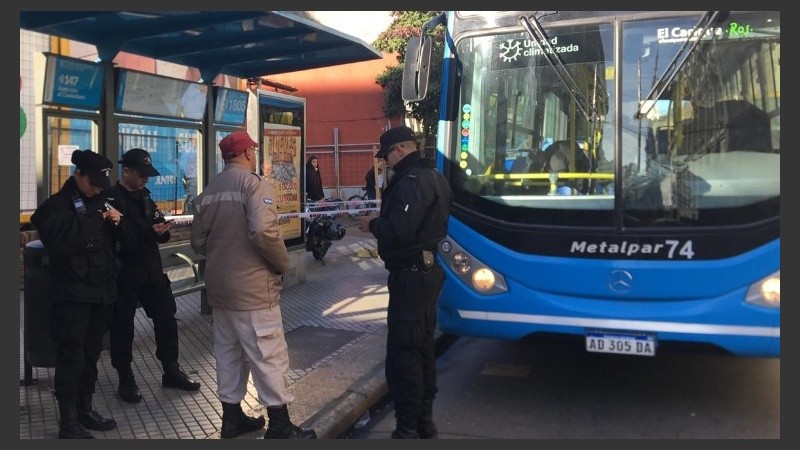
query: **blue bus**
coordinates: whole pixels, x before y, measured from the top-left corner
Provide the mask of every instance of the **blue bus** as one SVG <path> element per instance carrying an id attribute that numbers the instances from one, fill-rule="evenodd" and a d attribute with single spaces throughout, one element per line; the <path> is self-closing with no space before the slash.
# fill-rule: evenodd
<path id="1" fill-rule="evenodd" d="M 439 257 L 447 276 L 438 307 L 439 326 L 444 333 L 511 340 L 535 335 L 564 337 L 591 352 L 651 356 L 670 346 L 710 348 L 746 357 L 780 357 L 780 13 L 776 11 L 449 11 L 431 20 L 407 46 L 402 89 L 404 101 L 419 101 L 427 95 L 431 53 L 443 45 L 440 112 L 437 134 L 437 161 L 455 193 L 447 238 L 440 243 Z M 429 31 L 444 26 L 444 40 Z"/>

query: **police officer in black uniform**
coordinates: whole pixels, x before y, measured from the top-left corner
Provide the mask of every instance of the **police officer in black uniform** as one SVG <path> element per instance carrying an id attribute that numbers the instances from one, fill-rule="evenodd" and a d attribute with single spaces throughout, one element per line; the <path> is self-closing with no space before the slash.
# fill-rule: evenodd
<path id="1" fill-rule="evenodd" d="M 115 243 L 119 240 L 121 215 L 115 208 L 109 206 L 103 190 L 110 186 L 111 160 L 89 150 L 75 150 L 70 157 L 75 167 L 74 175 L 68 178 L 59 191 L 43 202 L 30 218 L 48 253 L 51 290 L 50 333 L 55 345 L 56 353 L 54 388 L 59 410 L 59 439 L 95 439 L 86 429 L 105 431 L 116 428 L 116 421 L 102 416 L 91 406 L 98 373 L 97 365 L 110 319 L 112 306 L 117 296 L 116 278 L 120 264 L 115 255 Z"/>
<path id="2" fill-rule="evenodd" d="M 153 323 L 156 345 L 156 357 L 160 360 L 163 369 L 162 382 L 163 387 L 194 391 L 200 389 L 200 383 L 192 380 L 180 369 L 178 362 L 179 348 L 177 322 L 175 316 L 177 310 L 169 279 L 163 271 L 158 244 L 169 241 L 171 223 L 167 223 L 151 197 L 150 192 L 145 186 L 150 176 L 158 176 L 159 172 L 154 168 L 149 152 L 140 148 L 133 148 L 126 152 L 119 163 L 123 166 L 121 178 L 109 191 L 111 202 L 126 218 L 123 224 L 123 238 L 119 256 L 123 267 L 118 278 L 118 299 L 115 305 L 110 336 L 112 365 L 117 370 L 119 378 L 118 393 L 122 400 L 136 404 L 143 399 L 131 368 L 132 358 L 132 344 L 134 337 L 134 320 L 137 307 L 140 303 Z"/>
<path id="3" fill-rule="evenodd" d="M 437 433 L 432 411 L 434 397 L 437 392 L 434 347 L 434 333 L 436 326 L 436 303 L 444 281 L 444 273 L 435 258 L 439 241 L 446 236 L 448 219 L 452 198 L 452 192 L 446 180 L 435 168 L 435 160 L 424 158 L 416 148 L 414 133 L 410 128 L 403 126 L 389 129 L 380 138 L 381 147 L 376 156 L 385 159 L 394 173 L 383 193 L 379 216 L 358 216 L 358 226 L 361 231 L 369 231 L 377 238 L 378 252 L 389 272 L 388 280 L 389 300 L 387 319 L 388 331 L 385 373 L 395 409 L 396 427 L 392 434 L 394 439 L 435 438 Z"/>

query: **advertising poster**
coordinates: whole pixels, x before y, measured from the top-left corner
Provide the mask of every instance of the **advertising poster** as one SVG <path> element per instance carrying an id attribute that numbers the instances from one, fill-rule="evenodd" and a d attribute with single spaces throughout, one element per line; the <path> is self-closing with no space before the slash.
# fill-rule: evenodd
<path id="1" fill-rule="evenodd" d="M 157 202 L 172 202 L 174 206 L 170 209 L 178 209 L 178 205 L 186 196 L 186 187 L 183 181 L 187 168 L 182 166 L 182 162 L 188 161 L 191 157 L 196 158 L 196 143 L 198 139 L 198 131 L 191 129 L 129 123 L 120 123 L 118 127 L 120 143 L 120 158 L 122 153 L 132 148 L 141 148 L 149 152 L 154 167 L 159 171 L 160 175 L 149 178 L 147 185 L 153 199 Z"/>
<path id="2" fill-rule="evenodd" d="M 148 115 L 154 115 L 201 121 L 204 117 L 207 100 L 208 85 L 127 70 L 122 70 L 118 76 L 117 99 L 116 107 L 118 112 L 124 112 Z"/>
<path id="3" fill-rule="evenodd" d="M 263 123 L 264 157 L 271 159 L 273 167 L 272 175 L 268 180 L 273 183 L 277 195 L 276 202 L 277 209 L 279 214 L 300 212 L 301 200 L 301 184 L 299 180 L 301 159 L 300 151 L 302 131 L 300 127 L 294 126 L 270 123 Z M 301 237 L 301 218 L 284 218 L 280 223 L 282 235 L 285 240 Z"/>

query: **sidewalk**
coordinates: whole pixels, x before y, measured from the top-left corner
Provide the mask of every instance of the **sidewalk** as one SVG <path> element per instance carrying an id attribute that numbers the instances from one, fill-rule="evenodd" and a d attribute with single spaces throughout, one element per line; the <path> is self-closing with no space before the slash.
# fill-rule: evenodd
<path id="1" fill-rule="evenodd" d="M 316 430 L 319 438 L 338 438 L 387 392 L 383 370 L 386 337 L 387 273 L 377 255 L 375 239 L 345 219 L 347 234 L 341 241 L 334 241 L 322 264 L 307 253 L 307 281 L 284 290 L 281 305 L 290 358 L 289 389 L 296 399 L 288 408 L 293 422 Z M 222 409 L 216 394 L 216 373 L 211 341 L 211 317 L 200 314 L 200 293 L 192 293 L 177 298 L 180 341 L 180 363 L 183 369 L 203 385 L 199 391 L 190 393 L 160 387 L 161 367 L 154 354 L 155 348 L 152 324 L 141 309 L 137 312 L 133 367 L 144 400 L 137 404 L 124 403 L 116 395 L 117 375 L 111 365 L 108 351 L 104 351 L 98 364 L 98 382 L 93 405 L 102 415 L 114 418 L 119 426 L 107 432 L 91 431 L 99 439 L 218 439 L 220 430 Z M 52 393 L 53 369 L 33 367 L 33 383 L 26 386 L 20 383 L 20 439 L 51 439 L 57 437 L 58 423 L 57 404 Z M 254 386 L 250 383 L 242 407 L 250 414 L 266 414 L 258 403 Z M 23 312 L 24 291 L 20 291 L 20 380 L 23 380 Z M 239 437 L 245 439 L 263 437 L 263 430 Z"/>

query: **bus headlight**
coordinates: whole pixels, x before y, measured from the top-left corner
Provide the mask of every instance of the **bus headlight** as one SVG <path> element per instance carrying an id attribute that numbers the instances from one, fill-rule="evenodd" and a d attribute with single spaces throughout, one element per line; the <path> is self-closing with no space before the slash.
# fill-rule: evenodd
<path id="1" fill-rule="evenodd" d="M 466 253 L 458 252 L 452 255 L 453 260 L 451 264 L 452 268 L 459 274 L 467 274 L 470 270 L 470 257 Z"/>
<path id="2" fill-rule="evenodd" d="M 779 271 L 753 284 L 748 291 L 745 300 L 748 303 L 767 307 L 780 308 L 780 271 Z"/>
<path id="3" fill-rule="evenodd" d="M 472 278 L 472 282 L 476 289 L 482 292 L 489 291 L 493 287 L 495 283 L 495 279 L 494 275 L 492 271 L 486 268 L 481 268 L 473 272 Z"/>
<path id="4" fill-rule="evenodd" d="M 458 278 L 466 285 L 476 292 L 482 294 L 495 294 L 509 291 L 508 290 L 504 277 L 470 254 L 447 236 L 440 244 L 440 256 Z"/>

